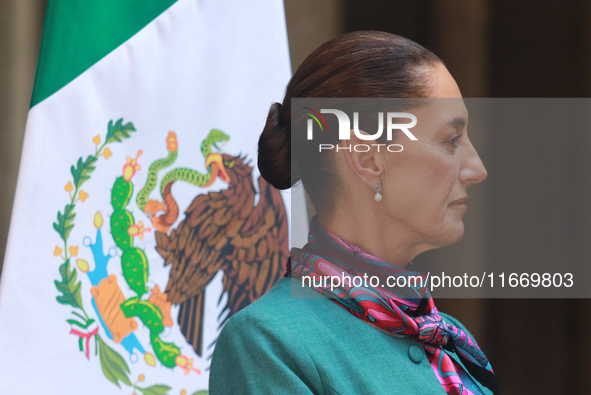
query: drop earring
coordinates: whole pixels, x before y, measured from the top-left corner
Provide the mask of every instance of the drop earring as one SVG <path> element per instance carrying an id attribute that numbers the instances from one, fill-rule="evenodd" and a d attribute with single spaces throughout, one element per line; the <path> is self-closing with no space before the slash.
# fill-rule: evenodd
<path id="1" fill-rule="evenodd" d="M 382 190 L 381 182 L 378 180 L 374 188 L 374 191 L 377 193 L 374 195 L 374 199 L 377 203 L 378 202 L 382 200 L 382 195 L 378 192 Z"/>

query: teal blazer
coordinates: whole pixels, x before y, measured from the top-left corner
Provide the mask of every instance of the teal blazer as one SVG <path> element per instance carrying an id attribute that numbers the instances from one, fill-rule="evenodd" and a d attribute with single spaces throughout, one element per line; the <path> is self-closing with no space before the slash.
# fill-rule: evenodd
<path id="1" fill-rule="evenodd" d="M 420 342 L 404 338 L 397 338 L 385 333 L 356 317 L 332 301 L 310 288 L 302 288 L 299 280 L 281 277 L 265 295 L 230 318 L 223 328 L 217 340 L 210 367 L 209 390 L 211 395 L 256 394 L 311 394 L 342 395 L 379 394 L 422 395 L 431 394 L 444 395 L 445 391 L 436 377 Z M 440 313 L 445 320 L 469 333 L 462 324 L 447 314 Z M 493 395 L 489 389 L 481 385 L 472 392 Z M 296 282 L 294 289 L 300 297 L 292 297 L 291 283 Z M 462 365 L 455 353 L 446 351 L 453 358 Z"/>

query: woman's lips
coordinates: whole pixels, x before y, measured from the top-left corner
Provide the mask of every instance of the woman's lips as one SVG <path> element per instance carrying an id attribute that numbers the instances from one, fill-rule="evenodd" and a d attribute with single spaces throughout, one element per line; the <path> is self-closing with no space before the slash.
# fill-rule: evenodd
<path id="1" fill-rule="evenodd" d="M 467 205 L 465 203 L 468 198 L 469 197 L 465 196 L 450 203 L 450 206 L 456 207 L 462 209 L 467 209 Z"/>
<path id="2" fill-rule="evenodd" d="M 465 204 L 465 203 L 468 198 L 468 196 L 465 196 L 456 200 L 449 204 Z"/>

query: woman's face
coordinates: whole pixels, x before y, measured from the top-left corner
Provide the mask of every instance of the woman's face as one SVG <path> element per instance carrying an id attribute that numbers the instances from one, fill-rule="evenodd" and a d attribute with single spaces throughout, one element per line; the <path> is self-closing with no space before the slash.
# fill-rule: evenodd
<path id="1" fill-rule="evenodd" d="M 469 185 L 483 181 L 488 174 L 469 139 L 467 127 L 468 121 L 468 114 L 456 82 L 443 65 L 433 67 L 433 84 L 432 97 L 438 99 L 424 107 L 408 111 L 417 117 L 417 125 L 410 130 L 418 140 L 412 141 L 401 132 L 396 143 L 402 144 L 404 148 L 402 152 L 384 154 L 384 172 L 381 178 L 383 200 L 374 204 L 381 205 L 388 217 L 411 232 L 411 238 L 417 243 L 426 243 L 436 248 L 455 243 L 463 236 L 464 228 L 462 218 L 467 209 L 466 203 L 456 201 L 467 197 L 467 189 Z"/>

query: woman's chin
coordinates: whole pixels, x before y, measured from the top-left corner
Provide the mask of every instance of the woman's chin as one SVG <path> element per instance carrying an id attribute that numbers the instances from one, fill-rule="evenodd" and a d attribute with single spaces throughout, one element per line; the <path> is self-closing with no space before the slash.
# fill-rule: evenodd
<path id="1" fill-rule="evenodd" d="M 436 233 L 432 233 L 430 239 L 431 239 L 431 243 L 434 247 L 432 248 L 440 248 L 448 246 L 457 243 L 463 237 L 464 233 L 464 225 L 462 220 L 454 219 L 445 224 L 443 228 L 440 227 Z"/>
<path id="2" fill-rule="evenodd" d="M 461 218 L 453 221 L 454 223 L 449 225 L 448 230 L 445 234 L 446 245 L 454 244 L 461 240 L 464 234 L 464 224 Z"/>
<path id="3" fill-rule="evenodd" d="M 464 233 L 464 224 L 462 220 L 461 219 L 457 221 L 458 223 L 455 228 L 457 228 L 454 233 L 455 233 L 455 240 L 452 242 L 455 243 L 457 242 L 463 237 Z"/>

